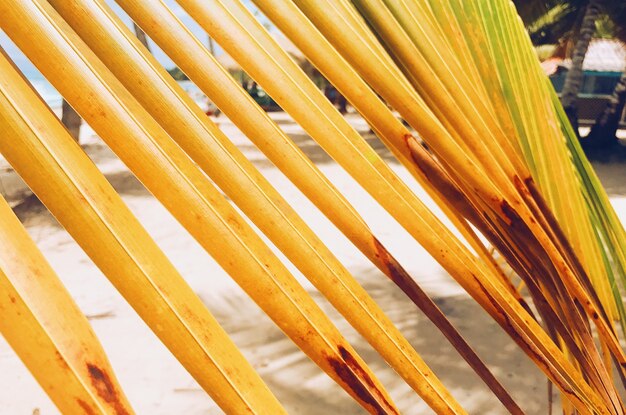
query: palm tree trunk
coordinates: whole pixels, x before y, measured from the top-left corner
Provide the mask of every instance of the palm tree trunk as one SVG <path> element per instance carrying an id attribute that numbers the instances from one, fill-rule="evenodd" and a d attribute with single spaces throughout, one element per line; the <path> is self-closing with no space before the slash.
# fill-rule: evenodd
<path id="1" fill-rule="evenodd" d="M 145 33 L 137 24 L 133 23 L 134 33 L 135 31 L 136 36 L 143 45 L 151 52 L 150 45 L 149 47 L 148 39 Z"/>
<path id="2" fill-rule="evenodd" d="M 61 120 L 69 132 L 76 142 L 79 142 L 80 131 L 81 123 L 82 122 L 80 117 L 72 107 L 63 99 L 62 108 L 62 116 Z"/>
<path id="3" fill-rule="evenodd" d="M 585 141 L 589 147 L 602 147 L 616 142 L 616 135 L 620 120 L 626 104 L 626 72 L 624 72 L 616 86 L 613 93 L 604 110 L 598 117 L 595 123 Z"/>
<path id="4" fill-rule="evenodd" d="M 598 0 L 591 0 L 587 5 L 577 41 L 572 56 L 572 64 L 567 74 L 561 96 L 561 102 L 570 121 L 576 133 L 578 134 L 578 116 L 577 99 L 583 80 L 583 62 L 589 46 L 592 37 L 596 30 L 595 24 L 600 14 L 600 6 Z"/>

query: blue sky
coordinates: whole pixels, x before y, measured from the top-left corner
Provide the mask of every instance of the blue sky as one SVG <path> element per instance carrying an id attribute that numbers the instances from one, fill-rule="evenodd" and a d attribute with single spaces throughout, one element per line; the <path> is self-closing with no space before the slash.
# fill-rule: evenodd
<path id="1" fill-rule="evenodd" d="M 34 66 L 30 62 L 12 42 L 5 33 L 0 30 L 0 45 L 8 54 L 22 71 L 28 78 L 40 78 L 42 77 Z M 173 0 L 165 0 L 165 2 L 192 32 L 205 44 L 208 39 L 206 32 L 198 26 L 188 14 Z M 166 68 L 170 68 L 174 66 L 171 60 L 150 40 L 152 52 L 155 56 Z M 114 0 L 104 0 L 129 27 L 132 25 L 132 21 L 115 2 Z M 242 0 L 247 7 L 258 13 L 257 9 L 252 4 L 250 0 Z M 268 20 L 263 16 L 259 16 L 260 20 L 265 23 Z M 221 53 L 221 49 L 216 44 L 216 54 Z"/>

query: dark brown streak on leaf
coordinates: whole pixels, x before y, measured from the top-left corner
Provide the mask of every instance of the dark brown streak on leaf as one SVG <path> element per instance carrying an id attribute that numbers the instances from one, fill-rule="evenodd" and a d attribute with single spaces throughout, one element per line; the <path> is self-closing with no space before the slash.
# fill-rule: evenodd
<path id="1" fill-rule="evenodd" d="M 99 367 L 88 362 L 87 367 L 92 383 L 100 397 L 106 402 L 112 405 L 117 415 L 130 415 L 121 401 L 114 384 L 108 374 Z"/>
<path id="2" fill-rule="evenodd" d="M 569 396 L 575 401 L 581 401 L 580 397 L 576 394 L 559 373 L 538 349 L 524 338 L 520 334 L 510 320 L 508 315 L 502 309 L 476 276 L 473 278 L 483 292 L 485 296 L 493 305 L 498 314 L 493 316 L 494 318 L 509 335 L 529 356 L 533 356 L 537 365 L 544 368 L 546 372 L 552 374 L 552 381 L 558 386 L 562 393 Z"/>
<path id="3" fill-rule="evenodd" d="M 384 395 L 378 389 L 367 373 L 363 370 L 361 366 L 347 350 L 341 346 L 337 349 L 343 360 L 338 359 L 334 357 L 328 357 L 327 359 L 333 370 L 338 376 L 367 407 L 370 413 L 378 415 L 393 414 L 397 414 L 393 406 L 387 400 Z"/>
<path id="4" fill-rule="evenodd" d="M 615 403 L 618 399 L 611 389 L 607 389 L 603 384 L 607 375 L 597 349 L 594 345 L 592 336 L 585 313 L 578 299 L 571 296 L 559 275 L 559 272 L 531 230 L 514 209 L 504 199 L 501 204 L 502 211 L 510 220 L 511 235 L 515 238 L 516 246 L 525 248 L 525 255 L 534 260 L 535 264 L 542 264 L 545 273 L 539 273 L 540 282 L 548 285 L 547 290 L 541 290 L 545 293 L 552 293 L 559 306 L 556 311 L 560 313 L 569 326 L 574 326 L 575 330 L 566 333 L 562 331 L 567 329 L 566 325 L 556 326 L 562 334 L 566 334 L 565 339 L 575 333 L 585 347 L 575 349 L 571 340 L 567 342 L 575 354 L 582 353 L 576 356 L 578 363 L 585 367 L 591 383 L 596 387 L 596 391 L 604 398 Z"/>
<path id="5" fill-rule="evenodd" d="M 508 410 L 513 414 L 520 414 L 524 413 L 479 357 L 438 307 L 407 272 L 376 238 L 374 238 L 378 258 L 386 265 L 387 271 L 386 273 L 390 278 L 435 325 L 475 372 L 476 372 Z"/>
<path id="6" fill-rule="evenodd" d="M 509 240 L 509 244 L 517 248 L 513 259 L 519 258 L 521 267 L 517 267 L 511 262 L 511 258 L 507 257 L 509 262 L 526 284 L 529 292 L 535 304 L 539 309 L 548 310 L 551 314 L 555 313 L 547 299 L 550 299 L 555 302 L 554 296 L 562 292 L 554 283 L 554 277 L 559 277 L 555 269 L 545 255 L 539 257 L 532 248 L 533 244 L 527 240 L 519 238 L 520 234 L 515 232 L 510 232 L 506 235 Z M 514 230 L 514 227 L 506 224 L 500 217 L 495 218 L 500 224 L 503 229 L 507 229 Z M 555 314 L 552 318 L 560 318 Z M 567 333 L 561 333 L 562 336 Z"/>
<path id="7" fill-rule="evenodd" d="M 413 136 L 409 135 L 404 138 L 411 155 L 411 157 L 415 164 L 424 175 L 443 196 L 465 217 L 472 222 L 481 222 L 477 216 L 475 210 L 471 208 L 471 205 L 465 196 L 452 181 L 445 171 L 441 168 L 424 148 L 417 142 Z"/>
<path id="8" fill-rule="evenodd" d="M 591 296 L 596 306 L 600 311 L 603 318 L 611 328 L 613 327 L 607 314 L 587 274 L 579 260 L 556 218 L 538 189 L 533 179 L 529 177 L 523 181 L 530 193 L 530 195 L 536 203 L 538 208 L 545 218 L 549 226 L 554 232 L 556 238 L 571 265 L 576 271 L 579 278 L 586 290 Z M 519 185 L 516 180 L 516 184 Z"/>
<path id="9" fill-rule="evenodd" d="M 422 146 L 421 147 L 412 135 L 406 135 L 405 141 L 415 164 L 425 176 L 441 194 L 445 199 L 449 201 L 459 214 L 475 226 L 496 248 L 503 255 L 507 258 L 512 266 L 518 266 L 516 271 L 520 272 L 518 262 L 514 255 L 506 245 L 505 241 L 494 231 L 493 224 L 489 222 L 488 217 L 484 212 L 479 212 L 470 200 L 458 187 L 444 170 Z M 533 316 L 532 310 L 517 291 L 510 281 L 504 274 L 500 274 L 501 280 L 506 287 L 522 306 Z"/>
<path id="10" fill-rule="evenodd" d="M 584 311 L 578 302 L 573 302 L 570 294 L 563 282 L 558 270 L 555 266 L 551 259 L 531 230 L 514 209 L 509 205 L 507 201 L 502 201 L 502 210 L 508 218 L 510 222 L 509 229 L 509 233 L 513 240 L 514 245 L 518 247 L 522 253 L 535 267 L 535 277 L 540 285 L 546 285 L 542 291 L 544 295 L 549 294 L 557 301 L 561 302 L 562 311 L 566 311 L 569 309 L 570 320 L 576 317 L 576 313 L 584 315 Z M 585 331 L 589 331 L 589 327 L 587 323 L 586 327 L 580 327 Z M 585 325 L 585 321 L 578 321 L 582 324 Z"/>
<path id="11" fill-rule="evenodd" d="M 492 226 L 496 224 L 490 222 L 490 216 L 485 212 L 480 212 L 441 167 L 412 137 L 407 137 L 406 141 L 414 162 L 427 178 L 458 211 L 481 231 L 507 259 L 517 271 L 522 273 L 530 271 L 530 268 L 525 270 L 521 263 L 532 264 L 537 264 L 534 260 L 539 258 L 543 259 L 540 263 L 549 268 L 549 264 L 545 262 L 547 256 L 543 248 L 530 229 L 513 208 L 506 200 L 498 200 L 499 211 L 495 212 L 498 222 L 502 221 L 504 226 Z M 517 258 L 515 251 L 509 248 L 509 243 L 519 241 L 526 243 L 521 245 L 516 243 L 512 246 L 525 246 L 524 261 L 518 262 L 523 258 Z M 504 319 L 508 322 L 502 326 L 519 343 L 525 343 L 515 330 L 507 330 L 509 317 L 503 313 Z M 541 358 L 535 349 L 535 356 L 547 364 L 546 358 Z M 548 278 L 555 275 L 549 272 L 543 275 Z M 553 374 L 556 374 L 550 366 L 545 365 Z M 498 233 L 495 229 L 501 229 L 505 234 Z M 561 382 L 561 387 L 565 386 Z"/>
<path id="12" fill-rule="evenodd" d="M 87 403 L 80 399 L 77 399 L 77 401 L 78 405 L 82 408 L 83 412 L 81 412 L 85 415 L 96 415 L 96 413 L 92 408 L 92 407 L 87 404 Z"/>

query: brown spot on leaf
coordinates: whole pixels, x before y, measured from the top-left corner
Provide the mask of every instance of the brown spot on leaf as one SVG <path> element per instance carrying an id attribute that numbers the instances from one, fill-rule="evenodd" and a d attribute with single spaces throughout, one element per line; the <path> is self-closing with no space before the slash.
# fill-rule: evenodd
<path id="1" fill-rule="evenodd" d="M 117 415 L 129 415 L 122 402 L 113 382 L 108 374 L 100 368 L 98 366 L 88 363 L 87 366 L 92 383 L 98 394 L 102 399 L 113 407 Z"/>
<path id="2" fill-rule="evenodd" d="M 96 413 L 92 408 L 92 407 L 87 404 L 87 403 L 80 399 L 77 399 L 77 402 L 83 411 L 82 413 L 86 415 L 96 415 Z"/>
<path id="3" fill-rule="evenodd" d="M 373 237 L 373 241 L 376 251 L 376 255 L 384 265 L 388 272 L 385 274 L 405 292 L 409 289 L 405 287 L 408 282 L 407 277 L 410 281 L 410 277 L 397 261 L 391 255 L 375 236 Z"/>
<path id="4" fill-rule="evenodd" d="M 508 220 L 510 225 L 513 226 L 521 221 L 521 219 L 517 213 L 512 207 L 506 200 L 501 200 L 500 205 L 502 212 Z"/>
<path id="5" fill-rule="evenodd" d="M 368 410 L 372 413 L 381 415 L 384 414 L 396 414 L 397 412 L 394 407 L 387 400 L 385 396 L 378 388 L 367 372 L 363 369 L 359 363 L 343 346 L 339 346 L 338 350 L 343 360 L 335 358 L 328 358 L 329 363 L 335 372 L 350 388 L 359 399 L 368 406 Z"/>

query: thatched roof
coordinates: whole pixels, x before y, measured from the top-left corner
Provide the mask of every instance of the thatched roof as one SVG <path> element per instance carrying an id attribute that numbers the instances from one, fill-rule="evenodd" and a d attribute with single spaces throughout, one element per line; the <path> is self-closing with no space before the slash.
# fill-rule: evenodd
<path id="1" fill-rule="evenodd" d="M 626 68 L 626 44 L 616 39 L 593 39 L 586 54 L 582 69 L 586 71 L 611 72 L 623 72 Z"/>

